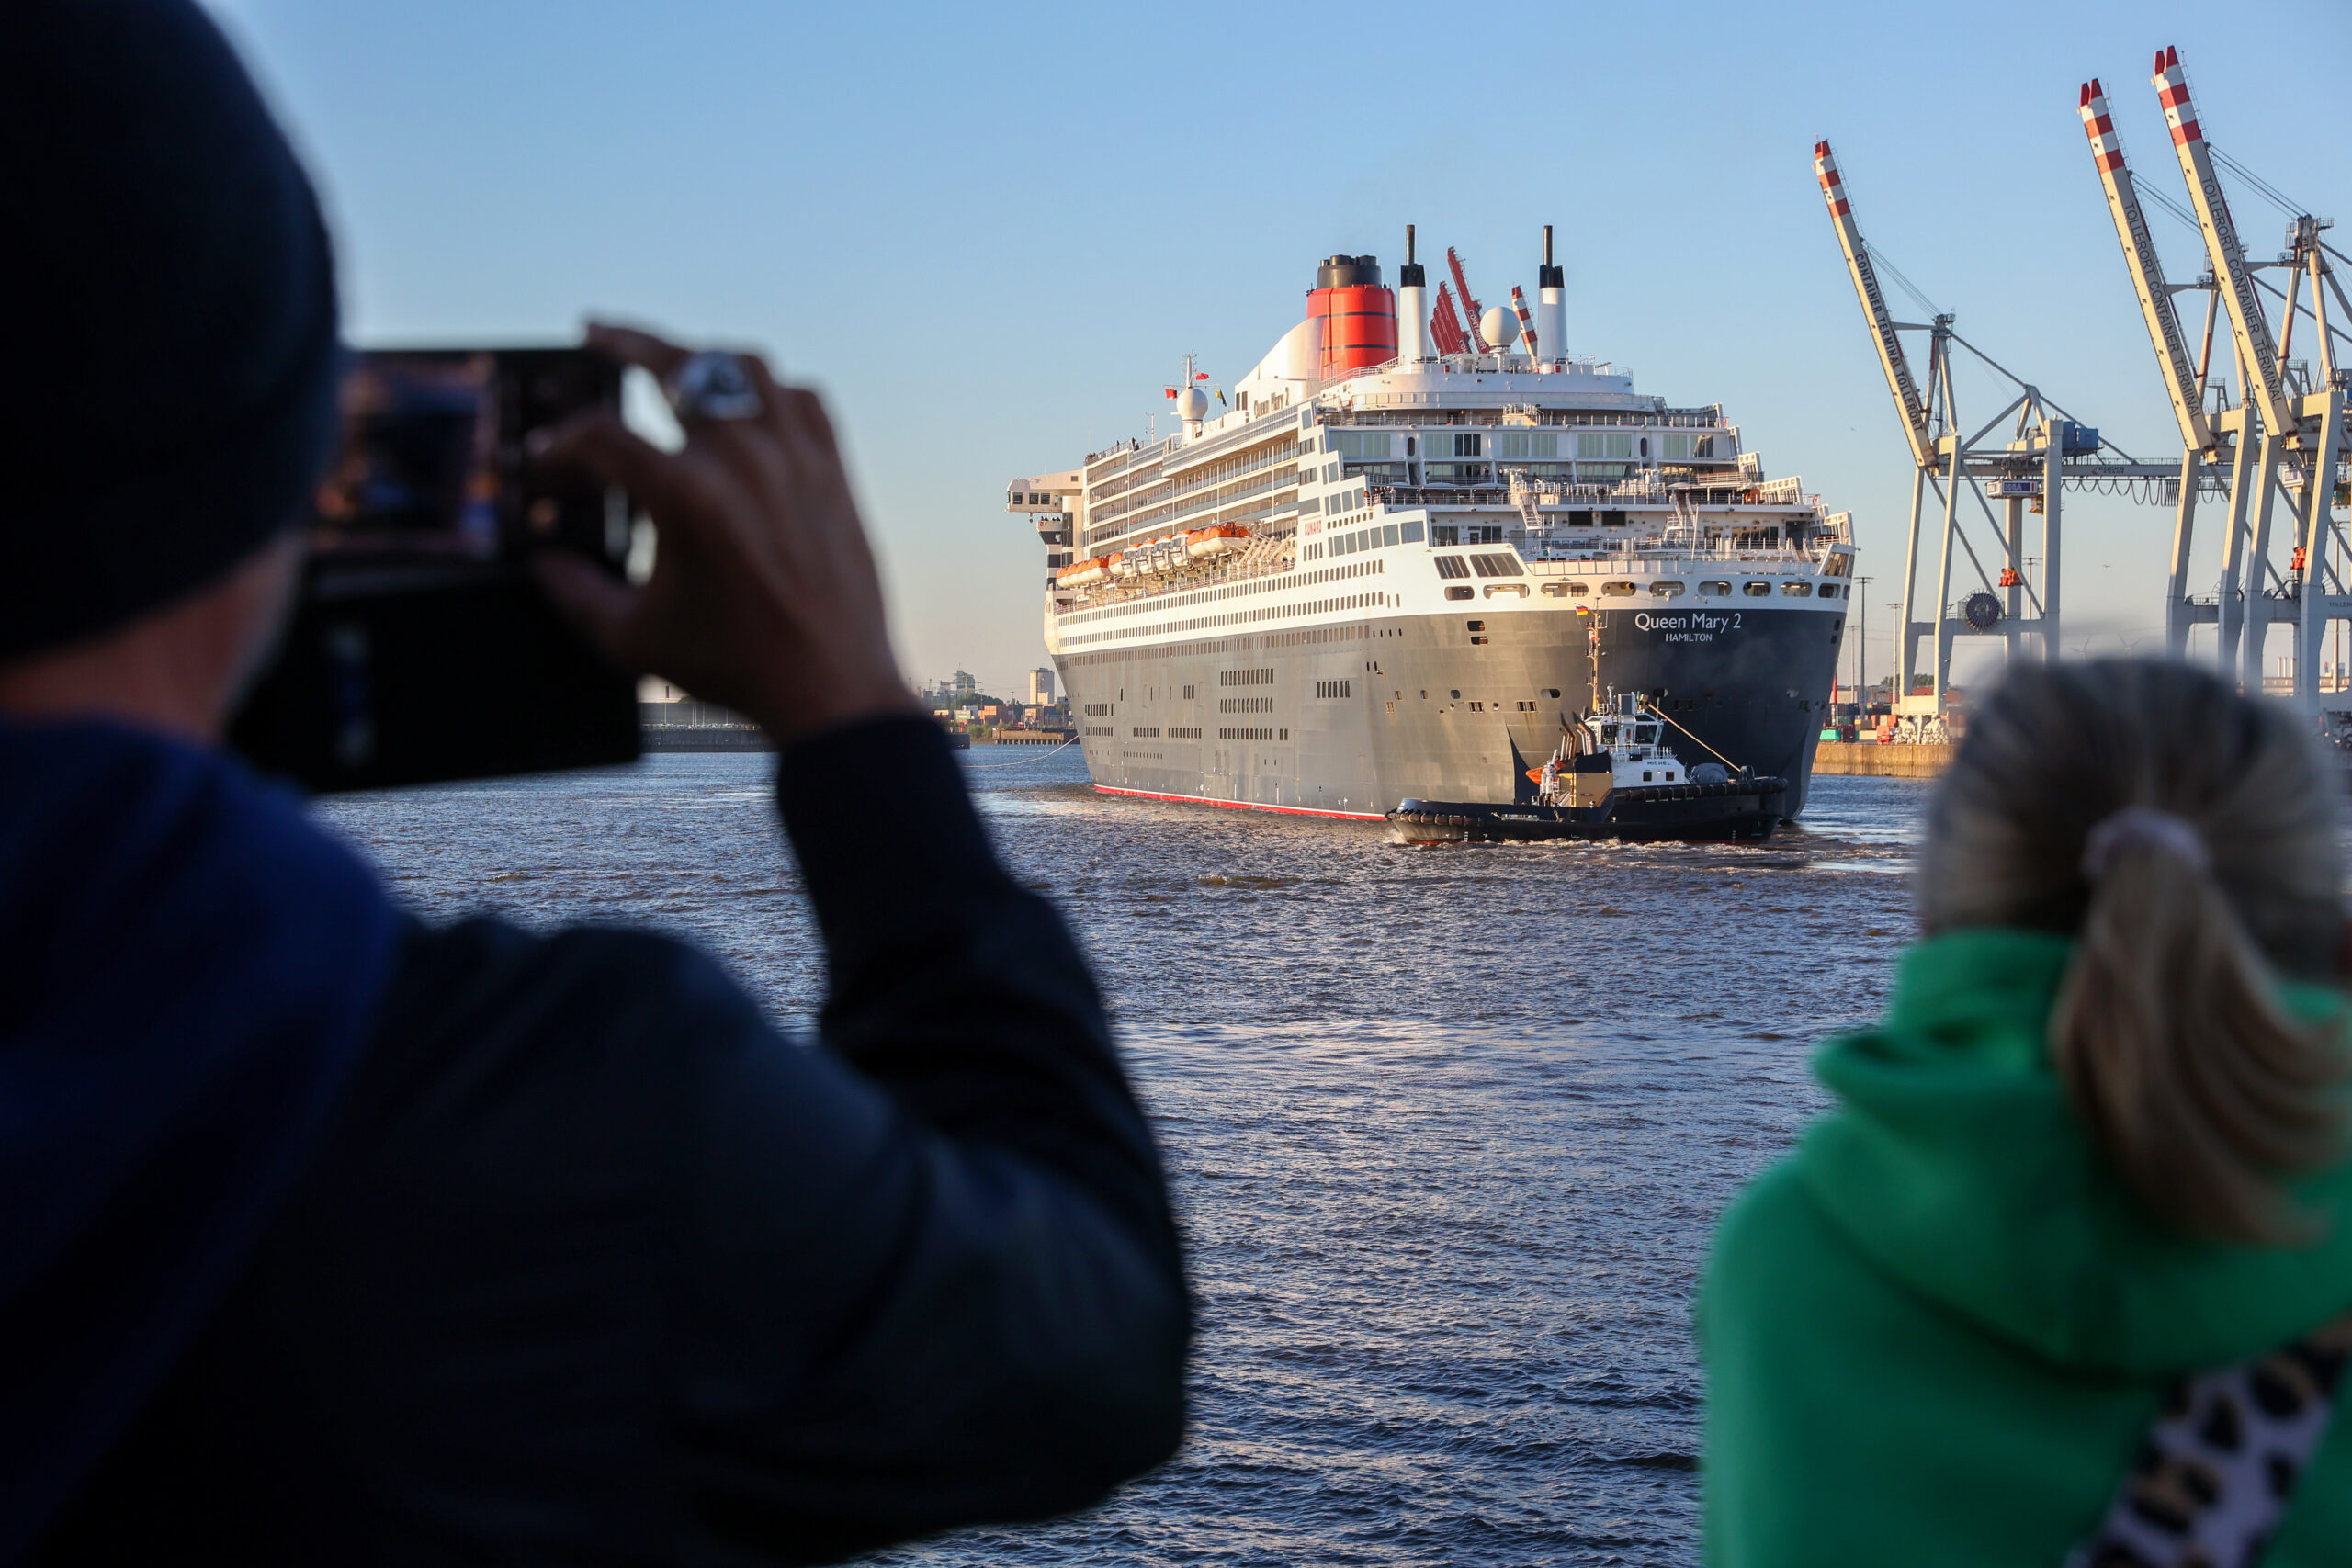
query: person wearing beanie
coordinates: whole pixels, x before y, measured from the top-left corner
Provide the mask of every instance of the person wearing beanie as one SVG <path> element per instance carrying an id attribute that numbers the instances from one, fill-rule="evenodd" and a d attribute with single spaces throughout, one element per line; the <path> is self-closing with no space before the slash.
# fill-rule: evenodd
<path id="1" fill-rule="evenodd" d="M 21 0 L 0 16 L 0 284 L 15 305 L 0 422 L 12 457 L 0 587 L 0 1562 L 825 1562 L 959 1524 L 1037 1518 L 1088 1504 L 1175 1448 L 1190 1321 L 1179 1243 L 1153 1142 L 1114 1053 L 1092 979 L 1057 914 L 998 865 L 940 734 L 899 684 L 873 565 L 822 408 L 746 356 L 756 411 L 689 422 L 682 451 L 657 451 L 601 413 L 567 425 L 543 457 L 628 489 L 665 541 L 650 581 L 629 589 L 580 561 L 544 561 L 545 586 L 616 663 L 673 679 L 755 719 L 778 746 L 777 801 L 827 947 L 831 992 L 813 1046 L 782 1036 L 711 960 L 680 942 L 613 928 L 529 934 L 489 919 L 429 928 L 391 902 L 371 871 L 221 749 L 222 728 L 288 609 L 311 496 L 334 438 L 341 364 L 332 250 L 308 181 L 227 43 L 192 0 Z M 591 344 L 669 378 L 689 355 L 650 333 L 598 328 Z"/>

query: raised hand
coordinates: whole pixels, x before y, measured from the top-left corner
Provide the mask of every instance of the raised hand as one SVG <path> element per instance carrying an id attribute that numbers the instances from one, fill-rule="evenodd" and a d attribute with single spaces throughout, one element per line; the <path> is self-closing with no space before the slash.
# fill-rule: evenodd
<path id="1" fill-rule="evenodd" d="M 916 709 L 890 651 L 878 579 L 826 412 L 813 391 L 779 385 L 757 355 L 741 356 L 760 398 L 760 410 L 747 418 L 683 418 L 684 448 L 666 453 L 629 431 L 614 411 L 592 411 L 548 433 L 535 454 L 543 464 L 575 466 L 625 490 L 647 509 L 659 534 L 653 570 L 641 588 L 622 583 L 582 558 L 550 551 L 538 567 L 547 592 L 617 664 L 630 671 L 656 673 L 704 699 L 726 705 L 760 725 L 777 743 L 860 717 Z M 641 331 L 592 323 L 587 344 L 669 383 L 694 352 Z"/>

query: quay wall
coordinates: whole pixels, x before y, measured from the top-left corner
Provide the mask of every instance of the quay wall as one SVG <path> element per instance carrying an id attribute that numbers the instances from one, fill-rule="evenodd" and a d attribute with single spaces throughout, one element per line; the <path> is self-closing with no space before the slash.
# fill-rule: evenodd
<path id="1" fill-rule="evenodd" d="M 972 742 L 978 745 L 1019 745 L 1057 747 L 1069 743 L 1073 738 L 1071 732 L 1046 730 L 1008 731 L 976 736 Z"/>
<path id="2" fill-rule="evenodd" d="M 1948 765 L 1954 749 L 1953 744 L 1922 744 L 1823 741 L 1818 742 L 1814 769 L 1815 773 L 1827 775 L 1919 778 L 1934 778 Z"/>
<path id="3" fill-rule="evenodd" d="M 765 751 L 773 749 L 763 733 L 749 725 L 647 725 L 640 726 L 641 749 L 648 752 L 746 752 Z"/>

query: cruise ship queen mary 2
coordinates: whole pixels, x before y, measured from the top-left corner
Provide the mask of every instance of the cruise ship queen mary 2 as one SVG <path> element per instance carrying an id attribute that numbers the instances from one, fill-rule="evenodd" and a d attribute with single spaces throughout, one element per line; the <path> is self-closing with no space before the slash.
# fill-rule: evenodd
<path id="1" fill-rule="evenodd" d="M 1105 793 L 1377 820 L 1409 798 L 1510 804 L 1532 799 L 1536 773 L 1583 713 L 1632 699 L 1657 716 L 1685 761 L 1786 779 L 1785 813 L 1801 810 L 1834 678 L 1853 574 L 1851 526 L 1791 478 L 1769 479 L 1720 405 L 1683 406 L 1638 393 L 1624 368 L 1568 353 L 1563 282 L 1545 229 L 1536 299 L 1483 309 L 1453 251 L 1433 300 L 1412 245 L 1393 289 L 1374 256 L 1334 255 L 1319 266 L 1304 318 L 1215 407 L 1191 363 L 1172 397 L 1173 434 L 1093 451 L 1077 467 L 1014 480 L 1008 509 L 1032 514 L 1049 553 L 1043 635 L 1073 709 L 1092 782 Z"/>

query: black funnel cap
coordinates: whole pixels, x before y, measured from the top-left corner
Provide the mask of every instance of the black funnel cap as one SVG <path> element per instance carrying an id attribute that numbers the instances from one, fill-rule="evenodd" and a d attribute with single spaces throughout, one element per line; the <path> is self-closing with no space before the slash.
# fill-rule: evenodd
<path id="1" fill-rule="evenodd" d="M 1318 267 L 1316 288 L 1320 288 L 1380 285 L 1382 280 L 1376 256 L 1335 254 Z"/>

